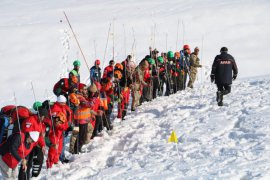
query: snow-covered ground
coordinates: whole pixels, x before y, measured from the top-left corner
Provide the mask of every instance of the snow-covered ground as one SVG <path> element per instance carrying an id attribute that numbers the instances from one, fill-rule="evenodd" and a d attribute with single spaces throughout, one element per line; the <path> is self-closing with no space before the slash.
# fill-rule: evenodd
<path id="1" fill-rule="evenodd" d="M 161 51 L 179 51 L 185 42 L 193 48 L 198 45 L 201 49 L 202 64 L 209 66 L 222 46 L 227 46 L 239 65 L 239 77 L 248 77 L 259 75 L 268 74 L 270 67 L 269 59 L 267 55 L 270 39 L 270 0 L 229 0 L 225 1 L 207 0 L 172 0 L 168 1 L 160 0 L 151 1 L 147 0 L 58 0 L 52 1 L 44 0 L 0 0 L 0 62 L 3 75 L 0 79 L 0 106 L 13 103 L 13 92 L 15 92 L 19 104 L 31 106 L 34 100 L 31 86 L 32 80 L 38 101 L 43 100 L 52 95 L 52 88 L 59 78 L 66 75 L 68 69 L 72 69 L 72 62 L 78 58 L 82 61 L 81 75 L 83 80 L 88 78 L 89 73 L 62 12 L 65 11 L 69 17 L 74 30 L 86 57 L 87 63 L 91 66 L 97 57 L 106 63 L 112 58 L 113 40 L 113 27 L 112 27 L 106 54 L 105 50 L 109 24 L 114 24 L 115 52 L 115 58 L 118 62 L 123 60 L 127 54 L 134 53 L 138 63 L 147 53 L 150 45 L 157 48 Z M 206 68 L 199 72 L 199 82 L 204 81 Z M 177 39 L 177 29 L 179 30 Z"/>
<path id="2" fill-rule="evenodd" d="M 102 138 L 97 138 L 84 148 L 85 153 L 70 157 L 72 162 L 49 170 L 43 169 L 39 179 L 203 179 L 270 179 L 270 134 L 269 130 L 270 104 L 270 77 L 261 75 L 269 74 L 270 66 L 268 55 L 270 36 L 270 0 L 264 0 L 203 0 L 172 0 L 168 1 L 160 0 L 151 1 L 147 0 L 57 0 L 53 1 L 43 0 L 0 0 L 0 61 L 2 72 L 0 92 L 0 106 L 14 103 L 12 92 L 16 93 L 18 104 L 29 106 L 34 102 L 33 92 L 30 85 L 32 80 L 37 99 L 41 101 L 52 95 L 52 86 L 61 77 L 65 77 L 71 68 L 74 59 L 82 60 L 81 76 L 83 80 L 87 80 L 89 74 L 72 34 L 64 17 L 63 10 L 67 13 L 90 67 L 97 57 L 105 64 L 112 58 L 113 36 L 115 40 L 115 58 L 118 63 L 128 54 L 135 54 L 137 63 L 148 53 L 149 46 L 157 47 L 160 51 L 180 50 L 184 42 L 192 47 L 199 46 L 202 64 L 208 66 L 199 71 L 196 87 L 169 97 L 161 97 L 140 107 L 135 113 L 129 113 L 127 120 L 116 124 L 112 136 L 106 135 Z M 239 79 L 233 84 L 232 93 L 225 97 L 225 107 L 217 107 L 215 100 L 215 86 L 208 83 L 209 67 L 222 46 L 227 46 L 230 52 L 235 58 L 239 68 Z M 166 142 L 172 130 L 174 129 L 179 139 L 177 154 L 176 144 Z M 110 22 L 112 25 L 107 52 L 105 52 L 106 40 Z"/>
<path id="3" fill-rule="evenodd" d="M 126 120 L 116 124 L 111 137 L 107 134 L 103 137 L 94 139 L 91 143 L 83 147 L 84 154 L 71 156 L 71 163 L 55 167 L 48 171 L 44 169 L 40 178 L 53 179 L 174 179 L 270 179 L 270 126 L 269 122 L 270 116 L 270 76 L 263 77 L 235 82 L 232 88 L 232 93 L 224 98 L 225 107 L 218 107 L 215 100 L 216 85 L 206 84 L 166 97 L 160 97 L 149 103 L 145 103 L 134 113 L 130 113 Z M 166 142 L 174 129 L 180 142 L 176 144 Z M 180 151 L 178 156 L 176 145 Z"/>

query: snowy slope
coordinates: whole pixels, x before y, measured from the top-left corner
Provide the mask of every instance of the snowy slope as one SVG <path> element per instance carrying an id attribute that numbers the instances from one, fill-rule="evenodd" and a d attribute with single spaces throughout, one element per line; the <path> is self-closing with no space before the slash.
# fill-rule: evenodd
<path id="1" fill-rule="evenodd" d="M 193 90 L 189 89 L 168 97 L 160 97 L 152 102 L 143 104 L 135 113 L 130 113 L 127 119 L 120 124 L 116 125 L 111 136 L 107 134 L 101 138 L 96 138 L 89 144 L 83 147 L 85 153 L 71 157 L 72 162 L 48 171 L 44 170 L 40 178 L 53 179 L 174 179 L 270 179 L 270 127 L 269 123 L 270 113 L 270 76 L 260 77 L 260 78 L 237 81 L 232 88 L 232 93 L 224 98 L 225 107 L 217 107 L 215 100 L 215 85 L 205 84 Z M 166 142 L 173 129 L 176 133 L 178 138 L 179 157 L 175 144 Z"/>
<path id="2" fill-rule="evenodd" d="M 162 51 L 173 50 L 180 50 L 184 43 L 188 43 L 193 48 L 197 46 L 201 47 L 202 64 L 209 66 L 221 47 L 228 46 L 230 51 L 235 57 L 240 68 L 239 77 L 247 77 L 269 73 L 270 63 L 267 55 L 270 38 L 270 14 L 269 10 L 270 0 L 229 0 L 225 1 L 205 0 L 191 0 L 187 1 L 181 0 L 172 0 L 168 1 L 160 0 L 151 1 L 147 0 L 59 0 L 52 1 L 43 0 L 11 0 L 0 0 L 0 37 L 1 41 L 0 48 L 0 62 L 3 75 L 0 79 L 0 106 L 8 104 L 15 104 L 12 98 L 15 91 L 19 104 L 30 106 L 34 100 L 30 82 L 33 81 L 34 88 L 38 100 L 43 100 L 52 95 L 51 89 L 60 77 L 65 77 L 67 72 L 71 69 L 73 60 L 78 58 L 83 60 L 62 12 L 65 11 L 69 17 L 77 37 L 80 42 L 88 63 L 90 67 L 97 57 L 106 63 L 112 58 L 113 31 L 111 31 L 107 52 L 105 54 L 105 47 L 109 24 L 114 22 L 115 54 L 118 62 L 123 60 L 129 54 L 133 52 L 136 56 L 136 62 L 140 61 L 148 52 L 148 46 L 153 46 Z M 84 62 L 82 61 L 81 75 L 83 80 L 87 79 L 89 74 Z M 199 74 L 199 83 L 205 80 L 204 74 L 210 70 L 204 69 Z M 131 49 L 135 38 L 134 48 Z M 179 30 L 177 39 L 177 29 Z M 202 38 L 204 39 L 202 48 Z"/>
<path id="3" fill-rule="evenodd" d="M 106 39 L 109 25 L 114 19 L 115 29 L 115 48 L 116 58 L 118 62 L 123 60 L 128 53 L 135 53 L 137 62 L 148 53 L 148 49 L 150 45 L 164 51 L 171 50 L 179 50 L 185 42 L 193 48 L 198 45 L 201 49 L 202 64 L 210 66 L 214 57 L 218 53 L 221 46 L 228 46 L 230 52 L 235 58 L 239 67 L 239 78 L 248 78 L 235 81 L 232 93 L 225 98 L 225 107 L 216 107 L 215 96 L 215 86 L 208 83 L 209 68 L 204 68 L 198 74 L 198 81 L 194 90 L 188 90 L 169 97 L 162 97 L 150 103 L 146 103 L 119 125 L 116 125 L 112 136 L 106 135 L 102 138 L 97 138 L 90 144 L 84 147 L 85 154 L 70 157 L 72 162 L 49 170 L 43 169 L 40 179 L 227 179 L 270 179 L 270 161 L 269 156 L 270 142 L 269 122 L 270 110 L 269 97 L 270 77 L 266 76 L 253 79 L 247 77 L 269 74 L 270 65 L 267 53 L 270 40 L 270 0 L 229 0 L 225 1 L 203 0 L 172 0 L 168 1 L 160 0 L 151 1 L 147 0 L 59 0 L 55 1 L 41 0 L 12 0 L 0 0 L 0 62 L 3 75 L 0 79 L 0 106 L 14 103 L 12 96 L 15 91 L 19 105 L 31 106 L 34 100 L 31 85 L 32 80 L 38 100 L 43 100 L 52 94 L 52 88 L 54 84 L 60 77 L 64 77 L 71 68 L 74 59 L 82 59 L 73 37 L 63 16 L 63 10 L 68 15 L 86 56 L 88 64 L 92 65 L 96 57 L 107 63 L 112 57 L 112 33 L 110 37 L 107 52 L 105 53 Z M 178 143 L 179 157 L 175 145 L 166 142 L 173 129 L 181 142 Z M 83 80 L 88 79 L 88 70 L 82 60 L 81 76 Z M 177 43 L 177 25 L 179 21 L 179 35 Z M 150 35 L 156 25 L 155 37 Z M 136 47 L 132 49 L 134 38 Z M 95 54 L 94 41 L 97 47 Z M 166 44 L 166 33 L 168 37 Z"/>

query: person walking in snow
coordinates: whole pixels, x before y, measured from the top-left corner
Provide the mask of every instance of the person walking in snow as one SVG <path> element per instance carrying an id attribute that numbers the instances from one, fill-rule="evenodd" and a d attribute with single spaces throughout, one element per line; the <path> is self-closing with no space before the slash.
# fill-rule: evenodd
<path id="1" fill-rule="evenodd" d="M 190 58 L 190 76 L 189 80 L 188 85 L 189 88 L 193 88 L 193 85 L 196 79 L 197 71 L 198 71 L 197 68 L 201 68 L 203 66 L 201 65 L 200 64 L 200 60 L 198 56 L 199 52 L 199 48 L 197 47 L 196 46 L 193 53 L 191 53 Z"/>
<path id="2" fill-rule="evenodd" d="M 223 96 L 228 94 L 231 92 L 231 88 L 232 80 L 234 80 L 237 78 L 238 70 L 236 63 L 233 56 L 229 54 L 228 53 L 228 48 L 226 47 L 222 47 L 220 51 L 220 55 L 216 56 L 212 65 L 212 69 L 210 77 L 212 84 L 214 81 L 217 86 L 218 90 L 216 94 L 216 99 L 218 103 L 218 106 L 223 106 Z"/>

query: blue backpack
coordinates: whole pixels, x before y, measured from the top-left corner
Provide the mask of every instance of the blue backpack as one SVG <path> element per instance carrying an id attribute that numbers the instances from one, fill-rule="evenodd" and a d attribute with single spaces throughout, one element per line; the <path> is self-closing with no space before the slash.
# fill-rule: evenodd
<path id="1" fill-rule="evenodd" d="M 9 121 L 9 117 L 7 115 L 0 113 L 0 145 L 6 138 L 7 140 L 8 131 Z"/>

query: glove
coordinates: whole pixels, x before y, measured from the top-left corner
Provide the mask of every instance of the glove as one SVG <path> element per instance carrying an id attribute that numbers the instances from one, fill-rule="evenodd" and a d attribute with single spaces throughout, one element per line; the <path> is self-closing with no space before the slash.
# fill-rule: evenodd
<path id="1" fill-rule="evenodd" d="M 211 81 L 211 83 L 213 83 L 215 79 L 214 75 L 210 75 Z"/>
<path id="2" fill-rule="evenodd" d="M 237 77 L 237 75 L 233 75 L 232 81 L 233 79 L 234 81 Z"/>

